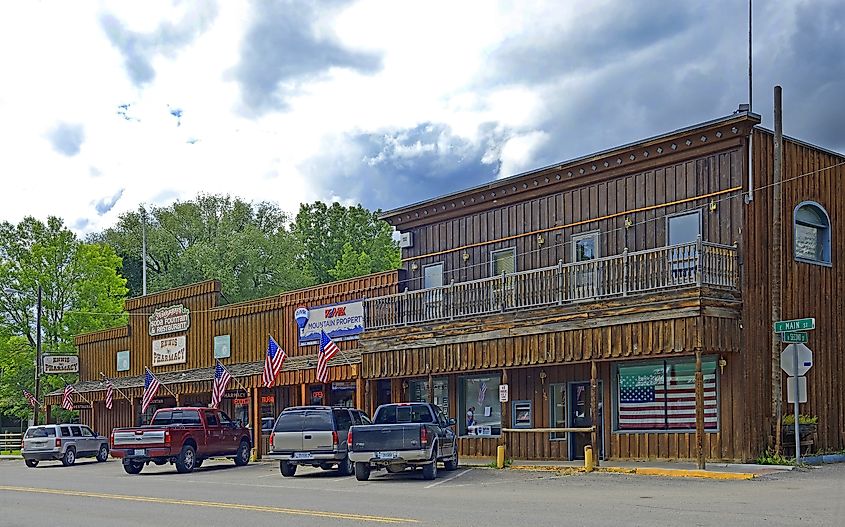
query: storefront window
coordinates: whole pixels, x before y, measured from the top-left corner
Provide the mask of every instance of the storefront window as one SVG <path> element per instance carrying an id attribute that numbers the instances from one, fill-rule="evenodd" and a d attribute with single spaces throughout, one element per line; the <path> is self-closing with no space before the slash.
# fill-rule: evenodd
<path id="1" fill-rule="evenodd" d="M 617 390 L 616 424 L 619 431 L 637 431 L 668 430 L 683 431 L 694 430 L 696 424 L 695 363 L 693 359 L 683 361 L 666 361 L 628 366 L 619 366 L 617 370 Z M 718 392 L 715 358 L 702 359 L 702 366 L 704 389 L 704 417 L 705 431 L 716 431 L 718 427 Z"/>
<path id="2" fill-rule="evenodd" d="M 351 408 L 355 406 L 355 382 L 333 382 L 331 386 L 331 402 L 332 406 L 342 406 Z"/>
<path id="3" fill-rule="evenodd" d="M 488 436 L 498 436 L 501 432 L 501 404 L 498 400 L 498 395 L 500 380 L 500 375 L 467 377 L 461 379 L 459 394 L 459 410 L 462 417 L 459 419 L 461 435 Z"/>
<path id="4" fill-rule="evenodd" d="M 566 402 L 566 384 L 550 384 L 551 419 L 553 428 L 565 428 L 567 425 Z M 554 440 L 564 440 L 568 437 L 565 432 L 552 432 L 550 438 Z"/>
<path id="5" fill-rule="evenodd" d="M 433 403 L 442 409 L 448 414 L 449 407 L 448 378 L 433 378 L 434 392 L 434 398 Z M 430 402 L 430 394 L 427 380 L 413 380 L 409 382 L 409 398 L 410 402 Z"/>
<path id="6" fill-rule="evenodd" d="M 324 396 L 323 385 L 310 385 L 309 389 L 310 400 L 309 405 L 324 405 Z"/>
<path id="7" fill-rule="evenodd" d="M 146 412 L 139 414 L 138 418 L 137 425 L 141 426 L 149 424 L 156 411 L 161 408 L 170 408 L 176 406 L 175 398 L 169 397 L 162 398 L 156 398 L 152 400 L 147 408 Z M 138 398 L 136 406 L 139 412 L 142 407 L 142 400 Z"/>
<path id="8" fill-rule="evenodd" d="M 245 426 L 249 426 L 250 422 L 249 417 L 250 400 L 249 397 L 240 397 L 233 399 L 233 420 L 240 420 Z"/>

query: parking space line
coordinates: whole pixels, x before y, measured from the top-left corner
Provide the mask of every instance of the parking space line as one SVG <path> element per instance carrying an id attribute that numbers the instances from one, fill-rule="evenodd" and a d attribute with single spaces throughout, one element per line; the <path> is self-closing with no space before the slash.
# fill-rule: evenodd
<path id="1" fill-rule="evenodd" d="M 420 523 L 414 519 L 366 515 L 362 514 L 321 511 L 233 503 L 187 500 L 165 498 L 121 495 L 56 489 L 6 486 L 2 484 L 0 491 L 47 494 L 129 501 L 175 505 L 187 505 L 191 506 L 240 510 L 258 512 L 262 512 L 357 521 L 395 524 L 400 523 Z"/>
<path id="2" fill-rule="evenodd" d="M 464 475 L 472 470 L 473 469 L 467 469 L 449 478 L 442 480 L 436 482 L 426 486 L 426 489 L 434 487 L 443 483 L 445 483 L 453 480 Z"/>

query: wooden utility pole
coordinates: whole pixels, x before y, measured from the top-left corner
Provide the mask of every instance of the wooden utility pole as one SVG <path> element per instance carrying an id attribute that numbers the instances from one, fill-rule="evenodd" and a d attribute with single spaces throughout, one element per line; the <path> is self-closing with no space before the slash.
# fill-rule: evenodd
<path id="1" fill-rule="evenodd" d="M 704 392 L 702 366 L 701 351 L 697 349 L 695 353 L 696 358 L 695 365 L 695 389 L 696 411 L 696 439 L 697 465 L 699 470 L 704 470 L 706 466 L 704 448 Z"/>
<path id="2" fill-rule="evenodd" d="M 508 402 L 502 402 L 501 404 L 502 428 L 510 428 L 512 424 L 509 418 L 510 396 L 510 389 L 509 392 Z M 499 445 L 507 447 L 507 443 L 504 430 L 499 435 Z M 507 370 L 503 368 L 502 371 L 502 375 L 501 384 L 508 385 L 508 375 Z M 497 398 L 499 394 L 495 394 Z"/>
<path id="3" fill-rule="evenodd" d="M 781 186 L 782 176 L 782 86 L 774 86 L 774 117 L 775 131 L 773 155 L 772 198 L 772 236 L 770 269 L 771 273 L 771 309 L 772 325 L 781 320 L 782 274 L 782 190 Z M 778 340 L 770 330 L 771 346 L 772 411 L 775 442 L 774 449 L 777 454 L 781 451 L 782 380 L 780 361 L 781 346 Z"/>
<path id="4" fill-rule="evenodd" d="M 596 361 L 591 361 L 591 379 L 590 383 L 591 395 L 591 417 L 592 423 L 591 442 L 591 446 L 595 466 L 599 466 L 600 461 L 600 453 L 598 449 L 598 428 L 600 424 L 600 418 L 598 410 L 598 391 L 597 368 Z"/>

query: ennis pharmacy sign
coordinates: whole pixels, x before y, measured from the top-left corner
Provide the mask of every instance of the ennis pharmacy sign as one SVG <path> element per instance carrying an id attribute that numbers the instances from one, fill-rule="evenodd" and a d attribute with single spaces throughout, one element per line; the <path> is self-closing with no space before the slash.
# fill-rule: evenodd
<path id="1" fill-rule="evenodd" d="M 149 317 L 149 335 L 154 336 L 187 330 L 190 326 L 190 311 L 181 304 L 158 309 Z"/>

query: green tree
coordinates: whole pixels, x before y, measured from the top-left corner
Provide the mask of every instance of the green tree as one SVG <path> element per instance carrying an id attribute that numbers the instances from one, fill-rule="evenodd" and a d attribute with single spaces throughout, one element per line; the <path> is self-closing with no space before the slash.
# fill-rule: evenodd
<path id="1" fill-rule="evenodd" d="M 309 204 L 302 204 L 293 226 L 293 231 L 303 249 L 298 260 L 300 266 L 315 277 L 318 283 L 324 283 L 336 279 L 349 278 L 398 268 L 400 264 L 400 251 L 392 236 L 393 228 L 379 218 L 380 211 L 369 211 L 360 205 L 345 207 L 336 202 L 329 205 L 319 201 Z"/>
<path id="2" fill-rule="evenodd" d="M 83 242 L 57 218 L 51 216 L 45 223 L 28 216 L 16 225 L 6 222 L 0 224 L 0 344 L 2 376 L 0 380 L 0 409 L 6 414 L 11 407 L 13 413 L 20 416 L 29 410 L 21 391 L 22 386 L 33 392 L 36 337 L 36 308 L 38 287 L 42 288 L 42 339 L 44 352 L 75 353 L 74 335 L 125 324 L 127 319 L 122 307 L 126 296 L 126 281 L 118 273 L 122 261 L 109 247 Z M 42 394 L 75 380 L 75 374 L 60 378 L 45 375 L 42 379 Z"/>
<path id="3" fill-rule="evenodd" d="M 146 215 L 148 293 L 211 279 L 221 280 L 226 301 L 234 302 L 268 296 L 284 291 L 304 287 L 313 283 L 313 279 L 294 262 L 300 246 L 288 228 L 289 218 L 278 206 L 268 203 L 249 203 L 237 198 L 218 195 L 200 195 L 194 199 L 148 210 L 128 212 L 120 216 L 117 225 L 91 237 L 91 239 L 111 246 L 123 259 L 123 272 L 129 279 L 130 296 L 140 296 L 142 292 L 141 275 L 142 214 Z"/>

